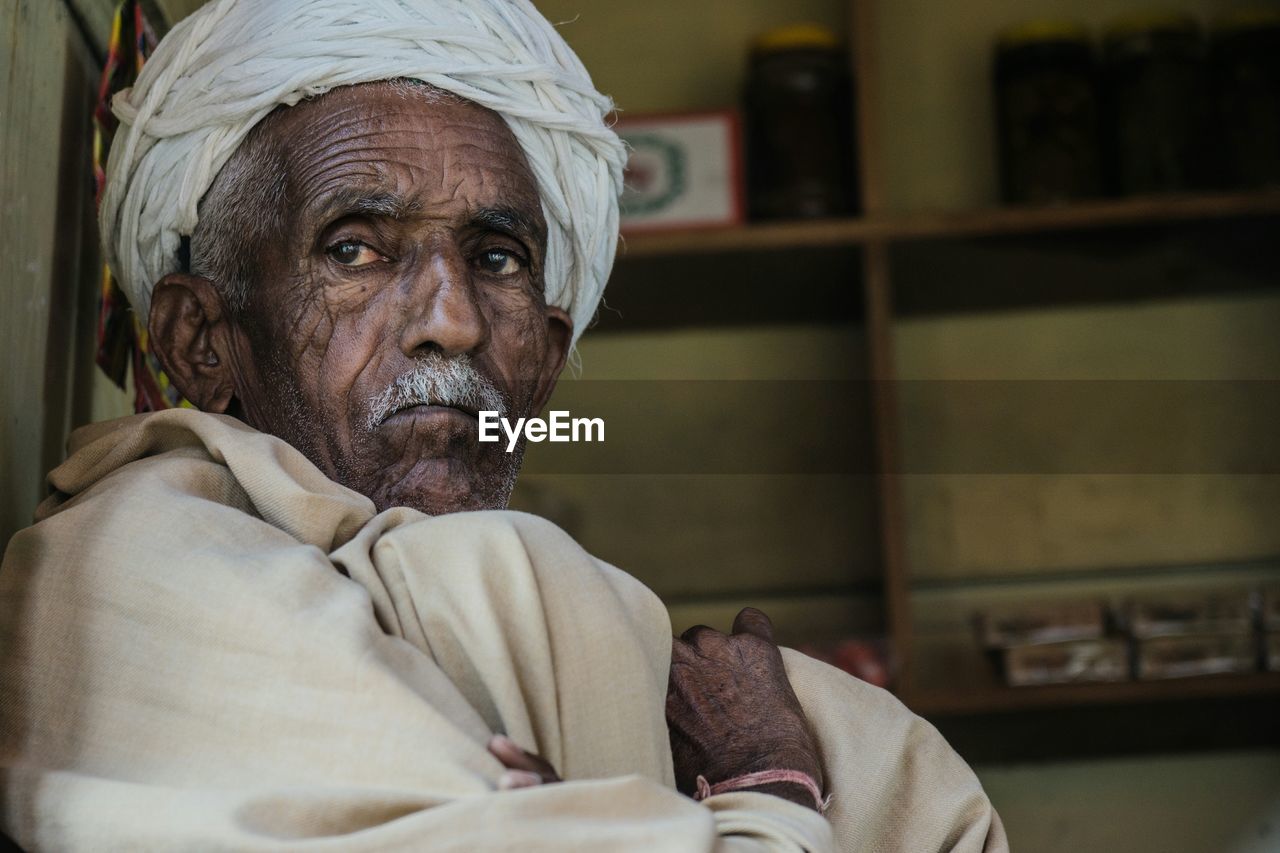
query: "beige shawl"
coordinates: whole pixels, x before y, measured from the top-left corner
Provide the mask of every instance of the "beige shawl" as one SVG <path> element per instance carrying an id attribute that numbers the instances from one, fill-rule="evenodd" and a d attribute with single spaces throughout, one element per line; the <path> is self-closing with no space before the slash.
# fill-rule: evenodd
<path id="1" fill-rule="evenodd" d="M 786 652 L 789 674 L 817 732 L 834 801 L 826 820 L 810 810 L 766 795 L 736 792 L 695 803 L 674 791 L 663 706 L 672 632 L 661 602 L 634 578 L 589 556 L 558 528 L 535 517 L 505 511 L 430 517 L 403 508 L 376 515 L 369 500 L 333 483 L 287 444 L 226 418 L 179 409 L 85 428 L 72 439 L 73 458 L 49 475 L 54 494 L 39 508 L 39 523 L 11 539 L 0 572 L 0 826 L 29 850 L 713 850 L 1000 851 L 1006 848 L 1000 823 L 972 773 L 930 727 L 888 694 L 796 653 Z M 500 766 L 484 747 L 495 731 L 548 758 L 567 781 L 534 789 L 495 791 Z"/>

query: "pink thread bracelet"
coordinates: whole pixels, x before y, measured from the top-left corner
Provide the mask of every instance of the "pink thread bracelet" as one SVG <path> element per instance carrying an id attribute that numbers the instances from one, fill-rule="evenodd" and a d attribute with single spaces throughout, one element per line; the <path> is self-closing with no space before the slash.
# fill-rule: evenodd
<path id="1" fill-rule="evenodd" d="M 814 796 L 816 807 L 820 813 L 825 813 L 830 803 L 830 796 L 824 799 L 817 783 L 811 776 L 800 771 L 778 769 L 755 772 L 731 778 L 714 784 L 709 784 L 705 776 L 699 775 L 696 780 L 695 801 L 701 801 L 715 795 L 780 782 L 794 783 L 803 786 Z"/>

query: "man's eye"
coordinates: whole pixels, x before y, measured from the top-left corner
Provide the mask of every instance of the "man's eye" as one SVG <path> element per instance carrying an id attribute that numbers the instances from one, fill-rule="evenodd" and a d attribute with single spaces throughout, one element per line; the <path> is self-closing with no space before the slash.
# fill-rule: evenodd
<path id="1" fill-rule="evenodd" d="M 362 267 L 384 259 L 380 254 L 362 242 L 353 240 L 344 240 L 330 246 L 326 251 L 329 256 L 338 263 L 350 267 Z"/>
<path id="2" fill-rule="evenodd" d="M 494 275 L 507 276 L 516 274 L 523 268 L 523 261 L 516 255 L 503 249 L 491 249 L 482 252 L 479 258 L 479 264 L 487 272 Z"/>

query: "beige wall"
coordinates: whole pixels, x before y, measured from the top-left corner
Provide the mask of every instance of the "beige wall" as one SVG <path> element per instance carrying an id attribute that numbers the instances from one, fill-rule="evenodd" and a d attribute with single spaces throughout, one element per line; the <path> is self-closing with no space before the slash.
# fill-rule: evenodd
<path id="1" fill-rule="evenodd" d="M 905 391 L 905 454 L 934 459 L 967 458 L 996 441 L 1015 459 L 1021 441 L 1029 458 L 1043 445 L 1058 448 L 1058 460 L 1088 462 L 1083 433 L 1111 440 L 1121 448 L 1119 455 L 1142 459 L 1159 441 L 1161 456 L 1176 462 L 1189 440 L 1223 471 L 1234 458 L 1250 458 L 1252 445 L 1266 446 L 1279 425 L 1266 420 L 1236 443 L 1216 445 L 1222 412 L 1186 404 L 1176 383 L 1151 380 L 1280 380 L 1280 296 L 1242 296 L 908 320 L 901 323 L 895 352 L 903 379 L 1045 380 L 1034 392 L 1053 395 L 1053 380 L 1111 380 L 1115 389 L 1096 387 L 1106 409 L 1078 414 L 1057 410 L 1050 399 L 1038 408 L 977 411 L 963 407 L 973 395 L 948 400 L 944 388 L 929 384 Z M 1024 475 L 915 475 L 907 480 L 911 564 L 918 577 L 942 578 L 1114 566 L 1146 566 L 1275 557 L 1280 554 L 1280 476 L 1191 474 L 1042 474 L 1030 463 Z M 1234 401 L 1243 409 L 1250 405 L 1250 391 L 1243 385 Z"/>
<path id="2" fill-rule="evenodd" d="M 1253 753 L 1215 753 L 1199 755 L 1170 755 L 1024 766 L 981 766 L 974 768 L 1003 818 L 1014 853 L 1270 853 L 1280 850 L 1280 752 Z"/>

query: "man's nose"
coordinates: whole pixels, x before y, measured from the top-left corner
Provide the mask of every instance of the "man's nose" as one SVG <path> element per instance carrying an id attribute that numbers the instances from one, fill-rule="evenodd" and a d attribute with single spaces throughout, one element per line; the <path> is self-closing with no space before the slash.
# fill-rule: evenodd
<path id="1" fill-rule="evenodd" d="M 405 354 L 413 358 L 429 351 L 437 351 L 448 357 L 481 351 L 487 346 L 490 336 L 489 321 L 482 307 L 469 264 L 459 251 L 434 252 L 409 287 L 410 318 L 405 328 L 401 345 Z"/>

